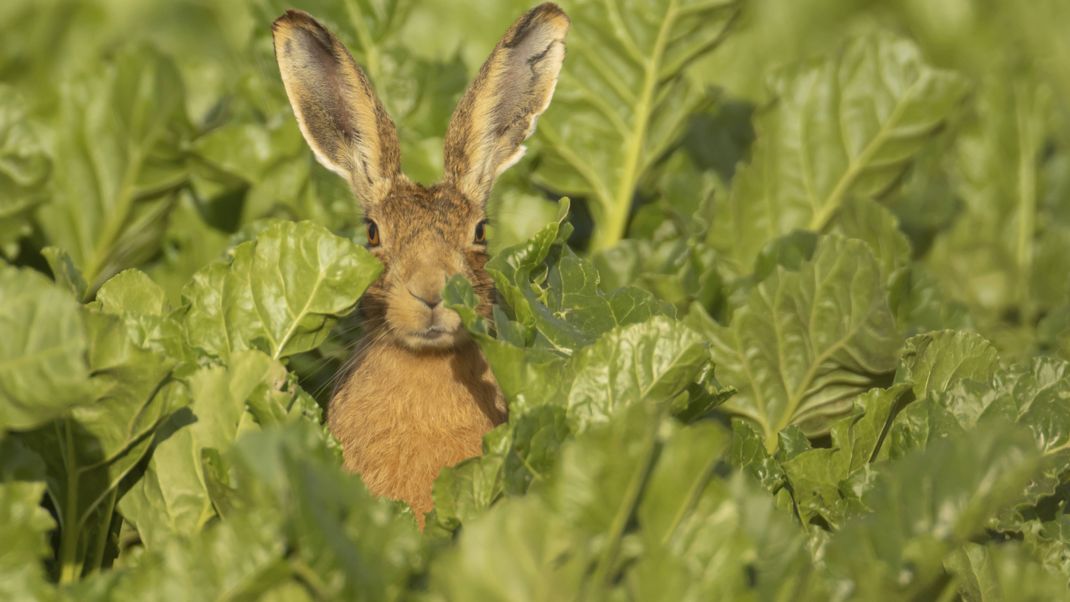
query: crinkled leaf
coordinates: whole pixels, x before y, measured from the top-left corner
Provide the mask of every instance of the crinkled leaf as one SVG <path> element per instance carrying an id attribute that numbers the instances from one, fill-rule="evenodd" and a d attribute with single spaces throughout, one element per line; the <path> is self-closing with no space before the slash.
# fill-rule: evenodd
<path id="1" fill-rule="evenodd" d="M 204 449 L 227 450 L 242 430 L 254 427 L 246 411 L 245 401 L 260 387 L 275 389 L 286 381 L 283 367 L 259 351 L 249 350 L 232 354 L 228 365 L 203 368 L 187 377 L 189 405 L 173 415 L 161 425 L 157 435 L 158 442 L 143 475 L 122 500 L 119 507 L 125 518 L 137 528 L 142 539 L 150 549 L 177 535 L 190 535 L 201 529 L 215 514 L 207 488 L 201 458 Z"/>
<path id="2" fill-rule="evenodd" d="M 39 213 L 39 220 L 50 243 L 63 248 L 82 270 L 91 290 L 122 269 L 149 259 L 158 250 L 166 215 L 173 205 L 174 191 L 187 179 L 183 150 L 189 128 L 184 110 L 182 79 L 171 61 L 150 48 L 130 49 L 118 53 L 114 61 L 77 80 L 62 84 L 58 129 L 63 134 L 55 136 L 55 163 L 64 167 L 55 171 L 55 196 Z"/>
<path id="3" fill-rule="evenodd" d="M 1039 475 L 1042 468 L 1041 455 L 1026 431 L 995 422 L 989 422 L 966 434 L 932 442 L 927 449 L 916 451 L 888 466 L 863 498 L 863 503 L 872 513 L 851 520 L 830 539 L 827 552 L 828 569 L 838 589 L 858 598 L 879 599 L 893 594 L 900 598 L 921 594 L 942 575 L 944 557 L 983 531 L 990 517 L 1020 500 L 1027 484 Z"/>
<path id="4" fill-rule="evenodd" d="M 927 66 L 913 42 L 884 35 L 875 35 L 851 41 L 835 57 L 798 64 L 779 74 L 771 83 L 774 104 L 757 118 L 758 137 L 749 164 L 738 172 L 727 202 L 718 204 L 708 240 L 735 261 L 739 272 L 747 272 L 761 249 L 767 242 L 796 229 L 822 231 L 851 195 L 873 199 L 893 186 L 923 145 L 951 113 L 966 93 L 966 81 L 954 73 Z"/>
<path id="5" fill-rule="evenodd" d="M 986 381 L 999 364 L 998 352 L 986 339 L 975 333 L 960 331 L 940 331 L 912 337 L 905 342 L 896 376 L 898 382 L 911 383 L 916 398 L 925 398 L 931 393 L 945 391 L 958 380 L 967 379 Z"/>
<path id="6" fill-rule="evenodd" d="M 592 423 L 603 422 L 623 408 L 641 402 L 666 403 L 688 387 L 708 361 L 706 344 L 699 335 L 681 323 L 665 317 L 656 317 L 648 321 L 608 332 L 593 345 L 582 350 L 572 361 L 574 378 L 567 400 L 568 415 L 581 431 Z"/>
<path id="7" fill-rule="evenodd" d="M 0 87 L 0 162 L 0 256 L 15 257 L 19 247 L 18 240 L 31 232 L 30 219 L 33 209 L 47 200 L 46 185 L 51 172 L 51 160 L 42 144 L 40 124 L 28 118 L 25 104 L 12 87 L 4 85 Z"/>
<path id="8" fill-rule="evenodd" d="M 15 481 L 0 483 L 0 538 L 4 543 L 0 548 L 0 597 L 11 600 L 40 600 L 54 598 L 46 581 L 42 561 L 51 551 L 46 534 L 55 526 L 54 520 L 40 504 L 45 488 L 44 483 Z"/>
<path id="9" fill-rule="evenodd" d="M 777 433 L 790 424 L 799 424 L 808 434 L 826 431 L 831 417 L 846 412 L 855 397 L 877 383 L 894 368 L 898 338 L 877 263 L 865 242 L 834 237 L 822 238 L 811 260 L 802 264 L 796 273 L 780 268 L 750 294 L 746 304 L 735 312 L 729 325 L 713 328 L 711 350 L 719 381 L 738 390 L 737 394 L 726 402 L 725 407 L 757 422 L 763 429 L 767 447 L 775 447 Z"/>
<path id="10" fill-rule="evenodd" d="M 60 415 L 72 405 L 86 401 L 89 395 L 89 369 L 85 358 L 87 343 L 81 310 L 69 294 L 31 269 L 0 268 L 0 332 L 4 333 L 0 340 L 0 430 L 34 428 Z"/>
<path id="11" fill-rule="evenodd" d="M 656 3 L 633 2 L 615 3 L 583 2 L 568 7 L 574 33 L 568 38 L 569 52 L 552 106 L 540 121 L 538 139 L 545 151 L 535 175 L 551 189 L 588 198 L 597 227 L 592 243 L 595 250 L 608 248 L 623 236 L 636 187 L 680 135 L 690 114 L 712 100 L 701 83 L 689 77 L 691 64 L 714 48 L 739 10 L 739 3 L 731 1 L 670 0 Z"/>
<path id="12" fill-rule="evenodd" d="M 910 388 L 901 384 L 888 389 L 874 389 L 856 399 L 854 413 L 833 424 L 831 428 L 832 447 L 805 450 L 781 463 L 800 517 L 807 523 L 817 516 L 834 529 L 839 527 L 845 519 L 859 512 L 859 505 L 863 492 L 858 488 L 868 486 L 866 476 L 857 474 L 875 460 L 894 411 Z"/>
<path id="13" fill-rule="evenodd" d="M 222 358 L 242 349 L 259 349 L 276 359 L 314 348 L 325 338 L 336 318 L 350 311 L 363 291 L 378 277 L 381 267 L 371 254 L 351 241 L 333 235 L 322 227 L 306 222 L 279 222 L 269 225 L 255 239 L 237 246 L 229 263 L 214 263 L 199 271 L 182 292 L 189 307 L 184 319 L 190 343 L 204 352 Z"/>
<path id="14" fill-rule="evenodd" d="M 1065 598 L 1067 593 L 1067 580 L 1065 575 L 1060 575 L 1048 569 L 1027 554 L 1024 546 L 1013 542 L 1004 545 L 968 543 L 951 555 L 944 564 L 954 577 L 960 594 L 967 602 L 985 602 L 1020 601 L 1040 602 Z"/>

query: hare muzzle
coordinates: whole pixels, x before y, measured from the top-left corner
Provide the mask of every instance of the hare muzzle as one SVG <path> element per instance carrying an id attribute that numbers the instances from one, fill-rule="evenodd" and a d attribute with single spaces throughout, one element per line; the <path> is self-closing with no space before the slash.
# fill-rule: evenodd
<path id="1" fill-rule="evenodd" d="M 449 261 L 453 254 L 443 249 L 424 253 L 416 257 L 413 269 L 407 270 L 393 285 L 388 304 L 386 318 L 392 329 L 406 346 L 416 350 L 425 349 L 448 349 L 468 339 L 461 325 L 461 320 L 456 312 L 444 306 L 442 296 L 444 285 L 450 276 L 463 272 L 460 259 Z"/>

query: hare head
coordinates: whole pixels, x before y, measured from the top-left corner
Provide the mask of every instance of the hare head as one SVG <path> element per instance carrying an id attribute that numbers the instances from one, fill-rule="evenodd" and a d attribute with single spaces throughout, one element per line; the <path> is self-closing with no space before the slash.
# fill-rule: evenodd
<path id="1" fill-rule="evenodd" d="M 362 205 L 366 221 L 368 246 L 386 268 L 362 300 L 362 314 L 369 336 L 384 337 L 414 351 L 449 350 L 467 340 L 458 315 L 442 305 L 442 290 L 448 278 L 459 273 L 472 282 L 485 312 L 489 311 L 493 289 L 484 267 L 487 258 L 485 206 L 496 177 L 524 154 L 523 141 L 533 132 L 536 121 L 551 100 L 565 53 L 564 39 L 570 23 L 566 15 L 554 4 L 547 3 L 530 10 L 505 33 L 464 95 L 450 120 L 445 139 L 443 182 L 429 186 L 411 182 L 401 171 L 397 130 L 361 68 L 338 39 L 308 14 L 292 9 L 273 23 L 274 48 L 286 92 L 304 137 L 320 164 L 346 179 Z"/>

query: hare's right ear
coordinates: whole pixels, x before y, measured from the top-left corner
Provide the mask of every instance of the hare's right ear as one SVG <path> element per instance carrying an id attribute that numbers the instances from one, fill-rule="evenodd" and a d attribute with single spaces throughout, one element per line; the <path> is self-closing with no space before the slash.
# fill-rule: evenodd
<path id="1" fill-rule="evenodd" d="M 349 181 L 358 197 L 365 203 L 378 203 L 389 191 L 395 178 L 400 175 L 400 154 L 396 129 L 363 72 L 343 44 L 309 14 L 297 10 L 289 10 L 272 25 L 275 53 L 286 92 L 304 137 L 320 163 Z"/>
<path id="2" fill-rule="evenodd" d="M 471 202 L 484 204 L 496 177 L 524 154 L 523 141 L 533 133 L 536 121 L 550 103 L 565 54 L 564 39 L 571 23 L 562 9 L 551 3 L 544 3 L 530 10 L 516 21 L 504 35 L 461 100 L 452 117 L 447 131 L 444 156 L 446 180 L 456 186 Z"/>

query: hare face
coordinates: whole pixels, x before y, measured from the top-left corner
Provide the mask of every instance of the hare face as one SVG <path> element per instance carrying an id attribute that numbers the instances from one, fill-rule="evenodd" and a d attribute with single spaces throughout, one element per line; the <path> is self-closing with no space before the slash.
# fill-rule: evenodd
<path id="1" fill-rule="evenodd" d="M 367 77 L 342 43 L 320 23 L 302 11 L 290 10 L 273 24 L 273 37 L 282 80 L 302 133 L 319 162 L 347 180 L 361 203 L 369 225 L 369 248 L 383 261 L 386 271 L 361 302 L 367 332 L 371 337 L 389 337 L 412 351 L 452 349 L 466 340 L 457 314 L 441 305 L 442 287 L 448 278 L 459 273 L 469 279 L 480 297 L 485 315 L 490 311 L 491 283 L 483 271 L 487 251 L 482 231 L 485 204 L 497 176 L 524 155 L 523 141 L 533 132 L 537 118 L 549 105 L 564 57 L 568 18 L 556 5 L 545 3 L 530 10 L 509 28 L 480 70 L 452 116 L 445 135 L 444 182 L 427 188 L 412 182 L 401 173 L 398 133 Z"/>
<path id="2" fill-rule="evenodd" d="M 442 301 L 442 292 L 445 282 L 454 275 L 462 275 L 472 283 L 485 313 L 489 312 L 493 291 L 491 282 L 483 269 L 487 259 L 484 216 L 482 207 L 465 199 L 461 193 L 448 185 L 425 187 L 400 179 L 381 203 L 367 207 L 366 214 L 370 250 L 385 266 L 384 273 L 365 295 L 361 309 L 368 336 L 387 337 L 397 343 L 413 350 L 449 349 L 469 340 L 457 313 L 445 307 Z"/>

